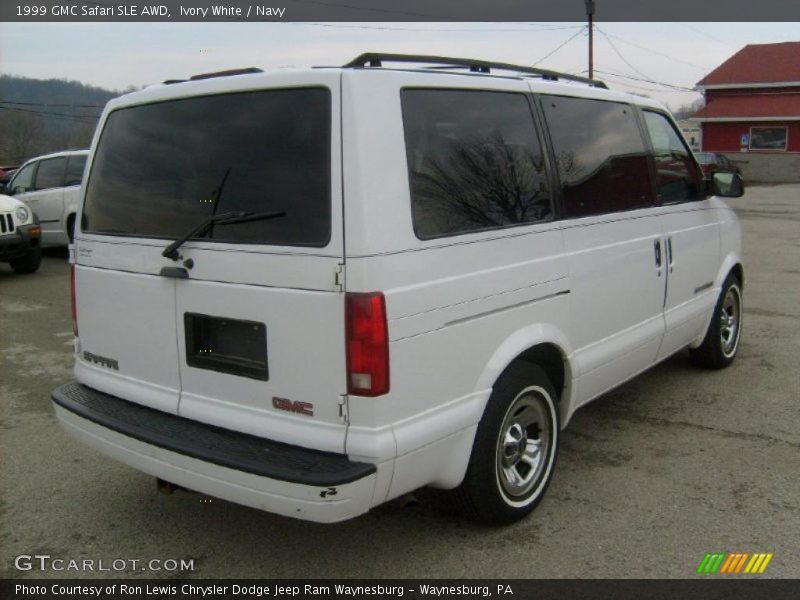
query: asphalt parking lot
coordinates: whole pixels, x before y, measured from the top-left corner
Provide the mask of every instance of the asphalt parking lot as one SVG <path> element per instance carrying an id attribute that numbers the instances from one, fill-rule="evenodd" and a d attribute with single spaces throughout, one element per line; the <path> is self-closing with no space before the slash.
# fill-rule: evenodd
<path id="1" fill-rule="evenodd" d="M 706 552 L 774 552 L 765 577 L 800 577 L 800 185 L 749 188 L 746 197 L 732 201 L 743 222 L 746 284 L 743 337 L 737 362 L 729 369 L 711 373 L 694 369 L 683 352 L 578 412 L 564 434 L 556 473 L 546 498 L 530 518 L 509 528 L 490 529 L 469 524 L 452 511 L 440 493 L 422 492 L 416 505 L 389 504 L 350 522 L 325 526 L 287 519 L 193 493 L 159 494 L 152 478 L 102 456 L 69 438 L 57 425 L 50 402 L 49 391 L 71 378 L 71 342 L 66 253 L 48 253 L 38 274 L 17 277 L 6 264 L 0 264 L 0 573 L 3 577 L 176 576 L 173 572 L 136 570 L 103 572 L 17 571 L 13 565 L 15 556 L 41 554 L 73 560 L 156 559 L 194 559 L 194 572 L 181 574 L 200 577 L 459 577 L 691 577 Z"/>

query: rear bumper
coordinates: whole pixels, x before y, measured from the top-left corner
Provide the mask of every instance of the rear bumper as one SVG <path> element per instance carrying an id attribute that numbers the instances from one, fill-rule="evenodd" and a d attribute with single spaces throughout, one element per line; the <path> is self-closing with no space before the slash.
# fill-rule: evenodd
<path id="1" fill-rule="evenodd" d="M 26 255 L 41 244 L 41 231 L 38 225 L 24 225 L 18 227 L 14 233 L 0 235 L 0 261 L 6 261 Z"/>
<path id="2" fill-rule="evenodd" d="M 367 512 L 371 506 L 376 477 L 376 465 L 349 461 L 346 456 L 306 449 L 214 427 L 137 405 L 72 382 L 55 390 L 52 395 L 57 416 L 67 431 L 81 441 L 116 459 L 137 469 L 181 486 L 248 506 L 291 517 L 320 522 L 342 521 Z"/>

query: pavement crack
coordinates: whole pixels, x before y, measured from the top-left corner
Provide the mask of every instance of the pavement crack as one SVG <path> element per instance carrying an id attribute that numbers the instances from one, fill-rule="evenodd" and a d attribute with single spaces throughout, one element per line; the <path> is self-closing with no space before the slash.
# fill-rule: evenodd
<path id="1" fill-rule="evenodd" d="M 645 416 L 641 415 L 633 415 L 621 412 L 609 411 L 605 411 L 601 414 L 610 418 L 625 420 L 630 422 L 647 424 L 657 426 L 690 428 L 713 433 L 729 438 L 741 439 L 759 442 L 765 442 L 771 445 L 784 445 L 796 449 L 800 449 L 800 443 L 772 436 L 762 433 L 750 433 L 705 425 L 683 421 L 675 421 L 658 417 Z"/>

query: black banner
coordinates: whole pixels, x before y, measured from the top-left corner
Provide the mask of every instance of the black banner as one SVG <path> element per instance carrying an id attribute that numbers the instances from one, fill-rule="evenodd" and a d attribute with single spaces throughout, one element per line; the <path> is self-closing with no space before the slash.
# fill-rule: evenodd
<path id="1" fill-rule="evenodd" d="M 663 599 L 698 600 L 777 600 L 797 598 L 800 593 L 800 580 L 781 580 L 741 579 L 715 577 L 692 580 L 414 580 L 184 580 L 175 579 L 153 580 L 136 579 L 120 580 L 81 579 L 67 580 L 1 580 L 0 595 L 4 600 L 67 600 L 88 599 L 113 600 L 150 598 L 184 600 L 255 600 L 278 598 L 310 600 L 389 598 L 409 598 L 415 600 L 431 598 L 475 598 L 557 600 L 659 600 Z"/>
<path id="2" fill-rule="evenodd" d="M 586 0 L 405 0 L 401 3 L 394 0 L 276 0 L 269 4 L 261 0 L 91 0 L 4 0 L 0 4 L 0 21 L 49 22 L 111 21 L 120 22 L 197 21 L 229 22 L 234 21 L 355 22 L 525 22 L 582 21 L 586 19 Z M 595 20 L 607 22 L 705 22 L 800 21 L 800 3 L 796 0 L 672 0 L 667 1 L 643 0 L 593 0 Z"/>

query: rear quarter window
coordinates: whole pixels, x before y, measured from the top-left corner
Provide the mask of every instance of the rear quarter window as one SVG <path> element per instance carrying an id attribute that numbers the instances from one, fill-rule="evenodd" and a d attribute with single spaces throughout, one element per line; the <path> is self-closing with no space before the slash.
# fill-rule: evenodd
<path id="1" fill-rule="evenodd" d="M 486 91 L 431 89 L 404 89 L 401 94 L 414 230 L 420 240 L 550 220 L 553 214 L 544 158 L 528 100 L 524 94 Z"/>

